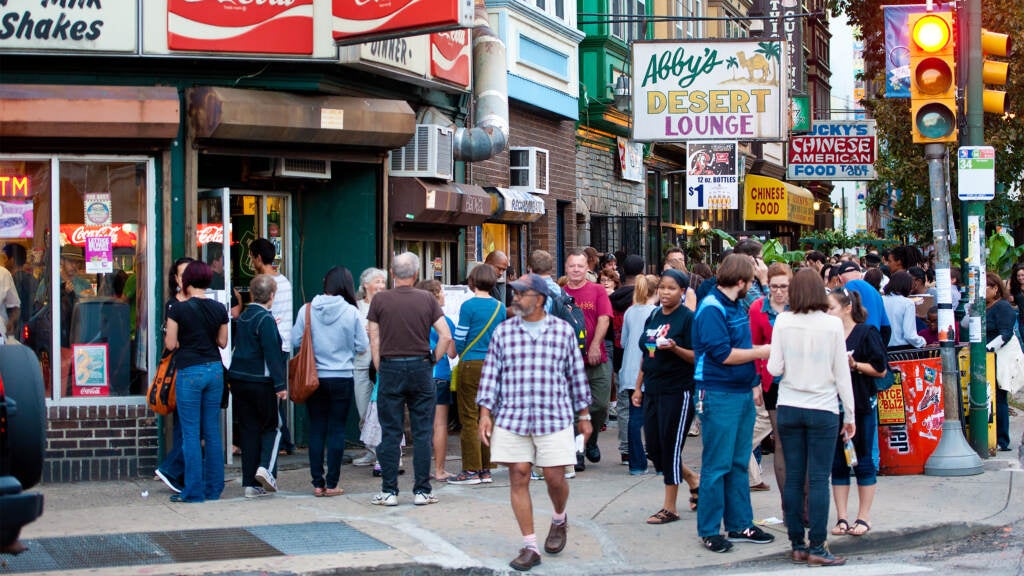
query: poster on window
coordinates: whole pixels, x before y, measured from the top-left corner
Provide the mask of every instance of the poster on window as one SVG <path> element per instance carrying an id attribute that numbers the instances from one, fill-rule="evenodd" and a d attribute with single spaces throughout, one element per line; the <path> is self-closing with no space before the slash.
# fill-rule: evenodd
<path id="1" fill-rule="evenodd" d="M 113 256 L 112 252 L 113 242 L 113 238 L 106 236 L 86 237 L 85 252 L 85 270 L 87 274 L 104 274 L 113 272 Z"/>
<path id="2" fill-rule="evenodd" d="M 73 369 L 74 379 L 73 396 L 109 396 L 109 383 L 108 344 L 104 343 L 97 344 L 73 344 Z"/>
<path id="3" fill-rule="evenodd" d="M 738 209 L 738 170 L 737 166 L 738 146 L 736 141 L 721 142 L 710 141 L 687 143 L 687 182 L 686 209 Z"/>
<path id="4" fill-rule="evenodd" d="M 33 201 L 0 201 L 0 238 L 30 238 L 34 236 L 33 227 Z"/>
<path id="5" fill-rule="evenodd" d="M 89 227 L 111 226 L 112 222 L 111 197 L 110 193 L 85 193 L 84 205 L 85 225 Z"/>

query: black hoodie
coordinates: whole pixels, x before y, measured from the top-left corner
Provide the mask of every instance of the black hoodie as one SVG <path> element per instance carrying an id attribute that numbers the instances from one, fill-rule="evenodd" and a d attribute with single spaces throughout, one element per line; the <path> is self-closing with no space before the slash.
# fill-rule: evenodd
<path id="1" fill-rule="evenodd" d="M 621 335 L 624 313 L 632 304 L 635 289 L 635 285 L 622 285 L 609 296 L 613 310 L 612 330 L 608 331 L 608 339 L 614 339 L 615 347 L 621 349 Z"/>

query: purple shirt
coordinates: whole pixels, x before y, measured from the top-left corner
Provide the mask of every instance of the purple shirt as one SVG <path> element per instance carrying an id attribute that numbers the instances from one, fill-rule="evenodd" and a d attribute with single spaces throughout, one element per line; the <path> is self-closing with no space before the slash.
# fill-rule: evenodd
<path id="1" fill-rule="evenodd" d="M 572 426 L 574 413 L 587 408 L 591 402 L 591 396 L 582 358 L 578 351 L 576 338 L 569 324 L 546 314 L 539 329 L 533 335 L 525 328 L 521 317 L 513 317 L 499 324 L 494 331 L 483 367 L 476 401 L 479 406 L 490 409 L 495 426 L 523 436 L 537 436 L 555 433 Z"/>

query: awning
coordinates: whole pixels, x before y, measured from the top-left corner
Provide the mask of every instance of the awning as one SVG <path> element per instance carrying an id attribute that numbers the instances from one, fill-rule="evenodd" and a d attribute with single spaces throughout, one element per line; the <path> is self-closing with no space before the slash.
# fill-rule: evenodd
<path id="1" fill-rule="evenodd" d="M 85 138 L 168 140 L 177 137 L 179 125 L 179 100 L 177 89 L 172 87 L 0 84 L 0 138 Z"/>
<path id="2" fill-rule="evenodd" d="M 392 177 L 389 183 L 389 214 L 393 222 L 446 224 L 460 226 L 474 226 L 482 224 L 491 214 L 491 197 L 479 186 L 467 184 L 429 181 L 424 179 L 405 177 Z"/>
<path id="3" fill-rule="evenodd" d="M 400 100 L 331 96 L 324 95 L 306 96 L 280 92 L 213 87 L 200 87 L 189 90 L 189 119 L 196 138 L 222 141 L 306 145 L 320 148 L 334 146 L 359 146 L 394 150 L 408 143 L 415 131 L 415 114 L 406 101 Z"/>
<path id="4" fill-rule="evenodd" d="M 485 191 L 491 195 L 491 216 L 488 220 L 515 223 L 526 223 L 533 222 L 541 218 L 545 213 L 545 206 L 542 198 L 524 191 L 497 187 L 484 187 Z"/>
<path id="5" fill-rule="evenodd" d="M 777 221 L 808 225 L 814 225 L 813 193 L 804 188 L 769 177 L 749 174 L 745 177 L 744 196 L 744 218 L 749 221 Z"/>

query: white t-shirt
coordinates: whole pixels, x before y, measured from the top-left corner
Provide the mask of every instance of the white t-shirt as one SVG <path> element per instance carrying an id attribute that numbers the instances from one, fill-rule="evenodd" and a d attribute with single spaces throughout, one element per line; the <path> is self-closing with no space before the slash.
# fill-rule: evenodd
<path id="1" fill-rule="evenodd" d="M 283 275 L 276 273 L 271 277 L 275 280 L 277 288 L 271 310 L 273 316 L 277 325 L 282 341 L 282 350 L 287 353 L 291 353 L 291 332 L 293 324 L 293 303 L 292 286 L 289 280 Z"/>
<path id="2" fill-rule="evenodd" d="M 9 317 L 7 309 L 20 307 L 20 300 L 11 273 L 4 267 L 0 266 L 0 343 L 2 343 L 6 336 L 7 325 Z"/>

